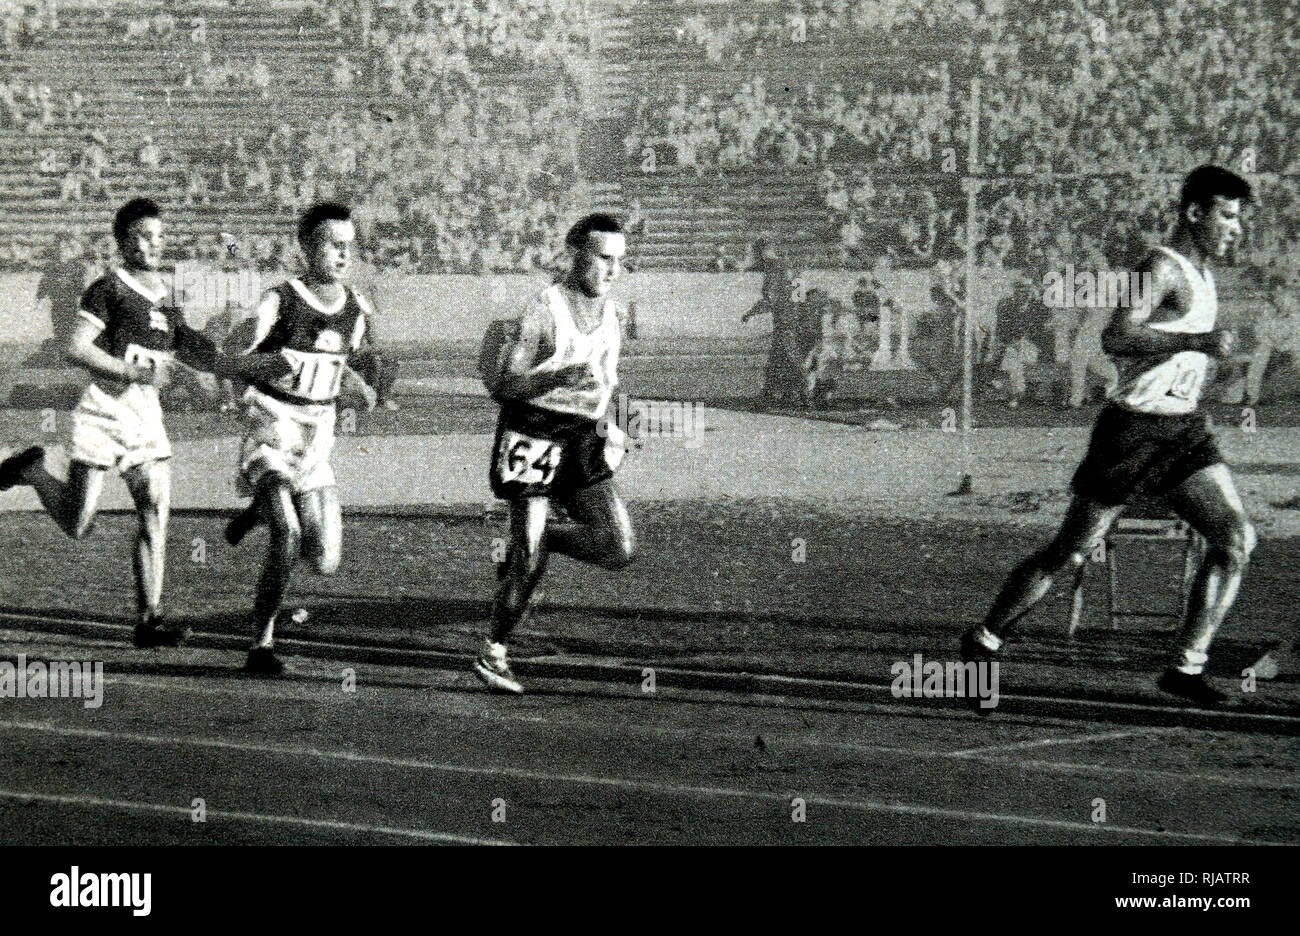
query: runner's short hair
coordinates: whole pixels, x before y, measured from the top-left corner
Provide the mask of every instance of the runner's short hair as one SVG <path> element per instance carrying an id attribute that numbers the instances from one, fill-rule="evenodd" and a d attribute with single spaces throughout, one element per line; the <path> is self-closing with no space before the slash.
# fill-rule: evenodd
<path id="1" fill-rule="evenodd" d="M 297 236 L 300 244 L 306 245 L 311 241 L 320 225 L 329 221 L 347 221 L 352 219 L 351 209 L 341 203 L 333 202 L 322 202 L 313 205 L 303 213 L 298 225 Z"/>
<path id="2" fill-rule="evenodd" d="M 1212 204 L 1216 196 L 1228 199 L 1240 199 L 1248 202 L 1252 200 L 1252 187 L 1246 180 L 1234 172 L 1216 165 L 1206 164 L 1196 168 L 1189 173 L 1182 186 L 1179 205 L 1180 211 L 1193 204 L 1208 209 Z"/>
<path id="3" fill-rule="evenodd" d="M 565 238 L 566 246 L 577 251 L 586 248 L 591 234 L 596 233 L 624 233 L 624 229 L 620 221 L 612 215 L 605 213 L 592 213 L 582 218 L 570 228 Z"/>
<path id="4" fill-rule="evenodd" d="M 130 200 L 120 207 L 115 214 L 112 228 L 115 241 L 121 242 L 126 236 L 132 224 L 139 220 L 149 218 L 160 218 L 162 213 L 159 205 L 153 199 L 141 197 Z"/>

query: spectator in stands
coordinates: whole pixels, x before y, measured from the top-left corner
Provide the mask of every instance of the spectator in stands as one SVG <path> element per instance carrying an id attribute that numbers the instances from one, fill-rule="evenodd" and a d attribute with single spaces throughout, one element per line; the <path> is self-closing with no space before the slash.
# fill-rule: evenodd
<path id="1" fill-rule="evenodd" d="M 187 184 L 185 198 L 186 204 L 192 205 L 197 203 L 210 204 L 208 180 L 201 166 L 197 164 L 193 164 L 188 167 Z"/>
<path id="2" fill-rule="evenodd" d="M 103 175 L 104 170 L 109 166 L 109 161 L 106 149 L 107 139 L 102 131 L 96 130 L 87 135 L 87 141 L 81 155 L 79 167 L 89 188 L 102 198 L 111 200 L 113 196 L 109 186 Z"/>
<path id="3" fill-rule="evenodd" d="M 644 234 L 646 230 L 646 219 L 643 213 L 641 203 L 639 198 L 634 197 L 629 204 L 626 230 L 629 234 L 634 235 Z"/>
<path id="4" fill-rule="evenodd" d="M 142 16 L 128 20 L 126 24 L 125 37 L 128 41 L 148 36 L 152 26 L 151 20 L 146 16 Z"/>
<path id="5" fill-rule="evenodd" d="M 15 87 L 18 83 L 15 79 L 13 84 L 0 77 L 0 103 L 3 103 L 8 120 L 6 125 L 15 126 L 21 124 L 23 115 L 16 96 Z"/>
<path id="6" fill-rule="evenodd" d="M 37 90 L 37 102 L 39 110 L 39 122 L 42 129 L 47 129 L 53 120 L 53 96 L 50 87 L 42 83 Z"/>
<path id="7" fill-rule="evenodd" d="M 353 82 L 354 72 L 353 67 L 346 56 L 338 55 L 332 73 L 333 83 L 336 89 L 346 92 L 350 90 Z"/>
<path id="8" fill-rule="evenodd" d="M 170 39 L 174 37 L 176 30 L 176 20 L 174 16 L 164 11 L 156 15 L 153 19 L 153 30 L 158 39 L 165 40 Z"/>
<path id="9" fill-rule="evenodd" d="M 1024 331 L 1016 330 L 1003 353 L 998 368 L 1006 374 L 1005 385 L 1008 406 L 1013 409 L 1018 407 L 1028 391 L 1028 372 L 1030 368 L 1036 366 L 1039 360 L 1039 350 L 1037 346 Z"/>
<path id="10" fill-rule="evenodd" d="M 295 209 L 297 202 L 297 187 L 288 166 L 282 164 L 279 181 L 276 186 L 275 193 L 276 203 L 282 210 L 291 211 Z"/>
<path id="11" fill-rule="evenodd" d="M 66 112 L 66 120 L 71 121 L 76 119 L 80 116 L 84 103 L 84 98 L 79 90 L 75 88 L 70 91 L 67 101 Z"/>
<path id="12" fill-rule="evenodd" d="M 1108 397 L 1118 385 L 1119 373 L 1113 361 L 1103 350 L 1101 337 L 1110 320 L 1112 310 L 1108 308 L 1095 308 L 1078 311 L 1081 320 L 1075 335 L 1070 361 L 1070 392 L 1068 402 L 1069 406 L 1076 409 L 1081 408 L 1089 396 L 1088 387 L 1090 374 L 1101 377 L 1105 385 L 1104 393 Z"/>
<path id="13" fill-rule="evenodd" d="M 1275 353 L 1290 354 L 1296 377 L 1300 378 L 1300 273 L 1292 269 L 1288 274 L 1275 276 L 1270 282 L 1265 301 L 1253 325 L 1255 345 L 1249 355 L 1240 396 L 1226 402 L 1242 402 L 1248 406 L 1255 406 L 1265 400 L 1265 377 L 1269 370 L 1269 364 Z"/>
<path id="14" fill-rule="evenodd" d="M 261 55 L 256 55 L 250 74 L 250 80 L 261 98 L 265 99 L 269 97 L 269 89 L 272 77 L 269 69 Z"/>
<path id="15" fill-rule="evenodd" d="M 17 47 L 23 49 L 30 49 L 42 43 L 46 24 L 43 20 L 36 6 L 29 4 L 24 7 L 24 11 L 16 38 Z M 53 23 L 57 25 L 57 19 Z"/>
<path id="16" fill-rule="evenodd" d="M 79 169 L 73 168 L 64 174 L 60 184 L 60 201 L 67 201 L 80 202 L 83 197 L 83 189 L 85 180 L 84 175 Z"/>
<path id="17" fill-rule="evenodd" d="M 824 406 L 856 350 L 854 346 L 859 331 L 857 318 L 844 304 L 830 296 L 824 289 L 809 289 L 805 302 L 800 304 L 798 338 L 799 351 L 803 351 L 804 391 L 803 402 L 816 406 Z"/>
<path id="18" fill-rule="evenodd" d="M 901 325 L 900 354 L 906 357 L 907 327 L 902 322 L 902 313 L 895 299 L 874 274 L 869 271 L 865 290 L 861 278 L 857 284 L 848 307 L 856 320 L 857 334 L 862 341 L 861 350 L 865 354 L 869 349 L 878 354 L 881 349 L 879 341 L 882 320 L 887 318 L 897 326 Z M 891 349 L 885 348 L 885 352 L 889 353 Z"/>
<path id="19" fill-rule="evenodd" d="M 256 159 L 254 167 L 247 174 L 245 180 L 245 190 L 251 193 L 258 194 L 265 197 L 270 195 L 272 191 L 272 180 L 270 168 L 264 155 L 259 155 Z"/>
<path id="20" fill-rule="evenodd" d="M 146 135 L 143 144 L 137 153 L 137 159 L 140 165 L 147 169 L 157 169 L 161 163 L 161 151 L 150 135 Z"/>

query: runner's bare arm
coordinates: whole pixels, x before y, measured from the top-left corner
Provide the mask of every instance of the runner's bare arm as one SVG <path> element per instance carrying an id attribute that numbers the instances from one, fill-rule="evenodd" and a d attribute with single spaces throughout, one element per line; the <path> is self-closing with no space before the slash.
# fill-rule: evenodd
<path id="1" fill-rule="evenodd" d="M 577 382 L 590 377 L 590 368 L 585 364 L 577 364 L 555 370 L 543 369 L 536 363 L 547 358 L 554 343 L 554 323 L 548 307 L 540 302 L 534 304 L 521 319 L 519 333 L 512 345 L 505 364 L 493 390 L 494 399 L 526 401 L 544 394 L 554 388 Z"/>
<path id="2" fill-rule="evenodd" d="M 251 341 L 242 353 L 234 354 L 221 353 L 215 364 L 216 372 L 222 376 L 235 377 L 252 382 L 260 380 L 272 381 L 292 372 L 292 366 L 284 356 L 278 353 L 263 353 L 257 351 L 258 346 L 267 338 L 279 317 L 279 294 L 269 290 L 263 297 L 256 311 L 254 334 Z"/>
<path id="3" fill-rule="evenodd" d="M 1199 334 L 1174 333 L 1161 331 L 1151 327 L 1149 322 L 1152 312 L 1174 297 L 1182 274 L 1177 264 L 1169 257 L 1153 252 L 1136 271 L 1140 274 L 1138 292 L 1127 307 L 1116 307 L 1102 336 L 1103 350 L 1110 355 L 1124 357 L 1138 357 L 1177 353 L 1183 351 L 1197 351 L 1217 357 L 1226 357 L 1231 345 L 1231 337 L 1221 329 Z"/>
<path id="4" fill-rule="evenodd" d="M 368 410 L 374 410 L 378 402 L 378 391 L 370 385 L 362 375 L 349 364 L 345 364 L 342 371 L 342 386 L 354 389 L 363 397 Z"/>
<path id="5" fill-rule="evenodd" d="M 125 389 L 125 385 L 131 383 L 153 383 L 159 377 L 156 369 L 130 363 L 110 354 L 94 344 L 104 327 L 83 316 L 78 321 L 69 341 L 65 356 L 69 362 L 85 369 L 97 378 L 104 380 L 116 388 Z"/>
<path id="6" fill-rule="evenodd" d="M 196 370 L 215 373 L 220 360 L 220 355 L 214 342 L 201 332 L 184 323 L 176 323 L 174 330 L 174 343 L 177 359 L 182 363 Z"/>

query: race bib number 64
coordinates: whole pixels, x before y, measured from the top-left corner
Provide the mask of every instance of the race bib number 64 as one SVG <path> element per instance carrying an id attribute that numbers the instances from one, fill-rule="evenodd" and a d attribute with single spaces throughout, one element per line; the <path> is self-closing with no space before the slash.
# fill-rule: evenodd
<path id="1" fill-rule="evenodd" d="M 562 451 L 560 444 L 547 440 L 533 438 L 511 430 L 504 430 L 500 443 L 499 471 L 503 481 L 530 484 L 550 485 L 560 466 Z"/>

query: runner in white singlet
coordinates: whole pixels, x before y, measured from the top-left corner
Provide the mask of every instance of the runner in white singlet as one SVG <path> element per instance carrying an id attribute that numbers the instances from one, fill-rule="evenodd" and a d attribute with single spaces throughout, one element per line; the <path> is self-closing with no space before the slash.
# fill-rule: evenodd
<path id="1" fill-rule="evenodd" d="M 504 329 L 492 328 L 479 365 L 492 396 L 502 405 L 488 479 L 495 494 L 510 502 L 510 544 L 493 605 L 491 631 L 473 669 L 493 691 L 521 693 L 524 688 L 512 672 L 507 657 L 507 639 L 524 616 L 551 551 L 610 569 L 624 568 L 633 558 L 635 542 L 628 512 L 612 481 L 624 453 L 622 429 L 605 417 L 616 388 L 623 312 L 607 294 L 621 272 L 626 246 L 621 224 L 611 216 L 593 213 L 576 224 L 565 238 L 573 260 L 564 278 L 535 296 L 508 338 Z M 565 507 L 572 522 L 555 522 L 548 517 L 553 502 Z"/>
<path id="2" fill-rule="evenodd" d="M 1212 639 L 1233 604 L 1256 538 L 1205 416 L 1198 409 L 1212 358 L 1226 359 L 1232 345 L 1231 334 L 1216 327 L 1217 301 L 1209 261 L 1224 257 L 1242 235 L 1242 204 L 1251 200 L 1251 186 L 1238 175 L 1216 166 L 1202 166 L 1189 173 L 1182 188 L 1177 224 L 1168 246 L 1153 249 L 1138 271 L 1145 285 L 1132 307 L 1115 309 L 1103 336 L 1104 350 L 1120 364 L 1121 381 L 1097 420 L 1086 455 L 1073 478 L 1074 496 L 1056 538 L 1013 571 L 983 623 L 965 633 L 960 650 L 965 661 L 992 663 L 1002 647 L 1005 631 L 1048 593 L 1056 576 L 1067 568 L 1080 568 L 1093 545 L 1104 537 L 1133 494 L 1145 492 L 1159 496 L 1204 538 L 1208 550 L 1193 585 L 1176 652 L 1156 685 L 1201 705 L 1215 705 L 1227 697 L 1205 680 L 1203 673 Z"/>

